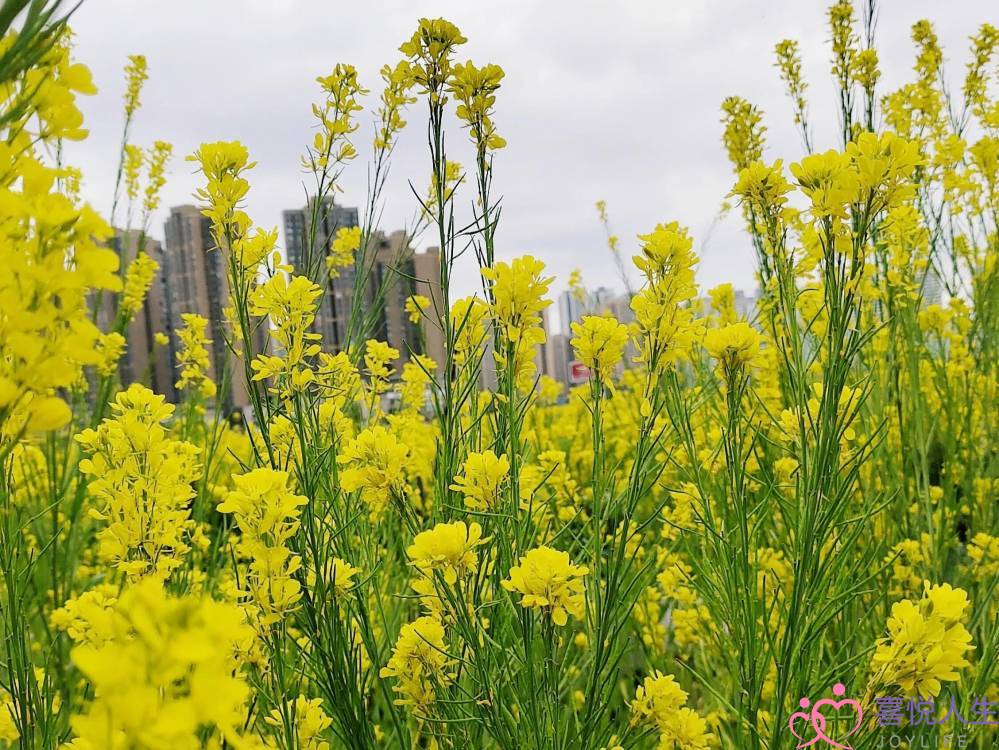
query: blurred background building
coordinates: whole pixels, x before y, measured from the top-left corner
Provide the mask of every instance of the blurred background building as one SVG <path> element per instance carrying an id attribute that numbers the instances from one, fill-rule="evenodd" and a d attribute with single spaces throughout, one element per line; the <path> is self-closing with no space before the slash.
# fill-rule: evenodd
<path id="1" fill-rule="evenodd" d="M 156 345 L 155 334 L 168 331 L 168 317 L 166 293 L 162 271 L 163 259 L 163 248 L 159 241 L 145 236 L 140 230 L 115 230 L 113 242 L 125 269 L 141 249 L 160 266 L 141 309 L 137 311 L 125 332 L 127 347 L 118 364 L 120 377 L 123 383 L 142 382 L 158 393 L 165 395 L 168 400 L 173 400 L 174 386 L 173 368 L 169 347 Z M 110 330 L 117 313 L 112 295 L 102 295 L 100 315 L 101 330 Z"/>
<path id="2" fill-rule="evenodd" d="M 438 248 L 416 251 L 406 230 L 372 233 L 366 254 L 367 278 L 359 284 L 357 266 L 343 267 L 332 279 L 326 271 L 326 256 L 339 228 L 358 227 L 358 208 L 339 205 L 327 197 L 314 213 L 315 203 L 282 212 L 286 258 L 298 274 L 306 272 L 325 287 L 312 329 L 321 335 L 324 351 L 341 351 L 350 336 L 359 344 L 362 336 L 384 340 L 401 353 L 394 365 L 397 374 L 413 353 L 426 354 L 441 366 L 444 359 L 444 343 L 440 329 L 432 322 L 444 305 L 440 289 L 440 254 Z M 119 367 L 123 383 L 143 382 L 172 402 L 177 402 L 175 362 L 180 347 L 177 335 L 183 313 L 194 312 L 207 319 L 211 363 L 209 375 L 218 385 L 221 409 L 244 409 L 249 403 L 243 363 L 232 355 L 226 343 L 232 337 L 223 311 L 228 304 L 228 280 L 225 255 L 215 249 L 209 221 L 194 204 L 171 207 L 164 229 L 165 243 L 140 236 L 139 231 L 118 231 L 114 240 L 126 266 L 134 257 L 140 244 L 160 266 L 144 305 L 128 328 L 128 347 Z M 601 286 L 592 291 L 563 291 L 542 315 L 547 341 L 539 347 L 535 361 L 539 375 L 547 375 L 567 387 L 585 383 L 588 374 L 571 349 L 572 324 L 587 315 L 610 315 L 626 325 L 634 320 L 629 296 Z M 429 316 L 420 327 L 410 321 L 404 305 L 413 293 L 431 299 Z M 739 316 L 753 321 L 756 312 L 757 294 L 735 290 L 735 306 Z M 480 378 L 484 387 L 495 388 L 497 374 L 489 340 Z M 256 330 L 253 352 L 265 351 L 268 340 L 265 320 Z M 365 320 L 350 321 L 354 297 L 359 292 L 364 299 L 355 313 Z M 699 301 L 704 315 L 711 312 L 710 297 Z M 635 357 L 634 347 L 629 343 L 623 367 Z M 166 334 L 168 344 L 156 345 L 156 333 Z M 104 320 L 113 319 L 113 310 L 101 310 Z M 929 297 L 936 291 L 928 282 Z"/>
<path id="3" fill-rule="evenodd" d="M 339 269 L 339 275 L 330 278 L 325 272 L 325 258 L 338 229 L 358 226 L 358 209 L 337 205 L 330 196 L 323 200 L 316 213 L 316 232 L 311 232 L 315 203 L 311 202 L 302 208 L 283 211 L 284 237 L 288 261 L 300 273 L 304 273 L 326 286 L 312 330 L 321 334 L 324 351 L 341 351 L 348 339 L 348 330 L 356 338 L 359 331 L 366 329 L 369 337 L 385 341 L 401 353 L 395 364 L 397 370 L 408 360 L 410 352 L 426 354 L 438 362 L 443 360 L 444 348 L 440 330 L 428 322 L 424 324 L 425 340 L 421 343 L 417 326 L 409 321 L 405 308 L 406 300 L 414 294 L 421 294 L 441 306 L 439 250 L 435 247 L 419 253 L 412 248 L 410 236 L 403 229 L 387 234 L 377 230 L 369 239 L 365 254 L 366 278 L 359 286 L 357 265 Z M 354 296 L 359 291 L 364 297 L 358 309 L 364 320 L 351 320 Z"/>

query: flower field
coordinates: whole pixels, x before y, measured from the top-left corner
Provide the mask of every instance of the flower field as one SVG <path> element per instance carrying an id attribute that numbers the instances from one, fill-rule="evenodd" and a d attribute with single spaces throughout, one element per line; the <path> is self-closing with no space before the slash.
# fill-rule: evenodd
<path id="1" fill-rule="evenodd" d="M 968 65 L 950 79 L 931 23 L 913 26 L 913 80 L 895 92 L 880 90 L 873 3 L 834 2 L 826 15 L 840 142 L 815 144 L 797 43 L 777 44 L 775 65 L 801 138 L 803 158 L 782 160 L 768 151 L 763 112 L 737 96 L 721 102 L 723 144 L 734 169 L 726 209 L 745 219 L 745 252 L 755 252 L 760 299 L 750 320 L 737 313 L 732 285 L 700 290 L 694 240 L 679 217 L 664 217 L 636 239 L 609 237 L 606 267 L 626 264 L 640 276 L 627 321 L 596 313 L 574 323 L 571 345 L 590 380 L 569 390 L 536 369 L 552 281 L 542 261 L 495 242 L 503 207 L 491 181 L 503 164 L 502 68 L 462 61 L 463 34 L 446 20 L 419 20 L 372 94 L 343 62 L 316 80 L 315 126 L 300 164 L 315 200 L 306 255 L 295 268 L 247 212 L 255 162 L 240 142 L 206 143 L 186 158 L 203 183 L 196 196 L 226 274 L 227 304 L 221 333 L 195 312 L 184 315 L 175 373 L 179 404 L 120 376 L 119 363 L 158 266 L 142 248 L 173 154 L 169 142 L 142 149 L 129 138 L 148 73 L 144 57 L 130 58 L 114 209 L 103 218 L 80 198 L 81 173 L 63 160 L 62 143 L 88 137 L 77 100 L 96 91 L 56 0 L 3 0 L 0 24 L 0 748 L 99 750 L 537 749 L 558 750 L 995 747 L 999 740 L 999 115 L 999 30 L 985 23 L 972 39 Z M 441 249 L 437 294 L 405 300 L 414 330 L 441 336 L 443 358 L 403 354 L 380 338 L 362 293 L 354 294 L 344 346 L 328 346 L 314 324 L 332 275 L 388 295 L 399 274 L 376 278 L 374 248 L 386 176 L 402 129 L 419 129 L 430 185 L 412 195 L 420 229 Z M 367 168 L 369 190 L 360 224 L 317 246 L 322 199 L 335 195 L 343 170 Z M 476 256 L 482 290 L 460 299 L 451 291 L 456 258 Z M 245 382 L 250 408 L 231 420 L 219 395 L 235 377 Z M 129 259 L 114 242 L 114 226 L 138 229 L 139 252 Z M 475 162 L 459 166 L 447 156 L 456 139 L 471 141 Z M 223 342 L 233 369 L 213 375 L 209 355 Z M 374 143 L 358 138 L 360 117 L 377 122 Z"/>

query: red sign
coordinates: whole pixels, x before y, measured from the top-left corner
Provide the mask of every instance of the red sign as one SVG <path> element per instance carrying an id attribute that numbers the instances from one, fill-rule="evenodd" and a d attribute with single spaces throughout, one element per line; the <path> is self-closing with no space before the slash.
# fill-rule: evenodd
<path id="1" fill-rule="evenodd" d="M 575 384 L 583 383 L 588 381 L 590 377 L 590 369 L 584 364 L 576 359 L 568 363 L 569 379 L 570 383 Z"/>

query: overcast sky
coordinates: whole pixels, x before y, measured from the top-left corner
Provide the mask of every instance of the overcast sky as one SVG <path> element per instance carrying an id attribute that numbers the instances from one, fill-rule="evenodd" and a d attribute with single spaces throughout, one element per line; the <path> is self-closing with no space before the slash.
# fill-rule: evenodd
<path id="1" fill-rule="evenodd" d="M 189 203 L 200 181 L 183 158 L 204 141 L 240 139 L 257 162 L 247 208 L 257 225 L 280 226 L 280 210 L 305 203 L 299 157 L 314 132 L 310 104 L 320 98 L 315 78 L 340 61 L 354 64 L 371 92 L 355 142 L 360 154 L 344 175 L 341 203 L 362 204 L 381 64 L 399 59 L 398 45 L 412 34 L 419 16 L 442 16 L 457 24 L 468 39 L 459 57 L 502 65 L 506 72 L 494 120 L 509 144 L 495 159 L 495 188 L 505 201 L 496 254 L 503 259 L 529 252 L 542 258 L 557 277 L 553 291 L 564 288 L 569 271 L 580 266 L 587 287 L 617 286 L 593 203 L 606 199 L 614 231 L 630 257 L 637 234 L 674 218 L 689 227 L 703 251 L 698 277 L 705 288 L 726 280 L 745 290 L 754 287 L 752 252 L 735 213 L 709 231 L 734 178 L 720 143 L 719 103 L 735 93 L 762 107 L 768 132 L 768 158 L 800 159 L 802 151 L 773 61 L 773 44 L 786 37 L 800 40 L 817 146 L 836 147 L 835 94 L 829 72 L 825 3 L 808 0 L 563 1 L 491 0 L 433 2 L 384 0 L 350 3 L 308 0 L 87 0 L 75 16 L 77 56 L 92 68 L 100 94 L 82 101 L 91 138 L 69 149 L 69 160 L 84 169 L 86 197 L 105 213 L 110 207 L 121 125 L 122 68 L 129 53 L 145 53 L 150 69 L 132 139 L 141 146 L 163 138 L 176 147 L 162 205 Z M 968 56 L 968 38 L 982 21 L 998 22 L 995 3 L 982 0 L 881 0 L 878 34 L 884 92 L 912 79 L 913 51 L 908 29 L 921 17 L 935 23 L 957 88 Z M 410 222 L 415 206 L 407 181 L 424 191 L 430 166 L 425 145 L 425 102 L 411 107 L 386 188 L 383 228 L 391 231 Z M 449 153 L 464 164 L 473 163 L 463 130 L 451 128 Z M 479 286 L 472 258 L 459 269 L 458 291 L 466 294 Z M 161 238 L 165 209 L 154 219 L 152 234 Z M 459 205 L 467 213 L 471 194 Z"/>

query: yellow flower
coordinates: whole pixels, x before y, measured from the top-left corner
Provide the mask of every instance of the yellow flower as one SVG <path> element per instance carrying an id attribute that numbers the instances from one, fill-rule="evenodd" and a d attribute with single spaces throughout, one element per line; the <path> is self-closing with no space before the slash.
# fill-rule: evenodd
<path id="1" fill-rule="evenodd" d="M 983 532 L 975 533 L 967 548 L 967 554 L 973 564 L 971 568 L 976 579 L 983 582 L 992 580 L 999 572 L 999 537 L 993 536 Z"/>
<path id="2" fill-rule="evenodd" d="M 500 494 L 508 476 L 510 465 L 506 455 L 496 456 L 492 449 L 480 453 L 472 452 L 468 454 L 463 466 L 463 474 L 455 477 L 451 489 L 463 493 L 465 506 L 473 510 L 495 510 L 500 502 Z"/>
<path id="3" fill-rule="evenodd" d="M 752 163 L 760 160 L 763 152 L 765 127 L 761 123 L 763 117 L 757 108 L 739 97 L 732 96 L 725 99 L 722 104 L 724 129 L 723 140 L 730 161 L 738 173 Z"/>
<path id="4" fill-rule="evenodd" d="M 125 188 L 125 193 L 129 200 L 129 207 L 138 198 L 140 177 L 141 169 L 144 158 L 144 154 L 141 148 L 133 144 L 126 144 L 124 148 L 124 157 L 122 165 L 122 171 Z"/>
<path id="5" fill-rule="evenodd" d="M 177 332 L 180 348 L 177 354 L 177 369 L 181 373 L 176 385 L 178 391 L 199 394 L 207 399 L 215 395 L 215 387 L 209 376 L 211 365 L 208 350 L 211 340 L 207 338 L 205 332 L 209 321 L 198 314 L 186 313 L 181 315 L 183 325 Z"/>
<path id="6" fill-rule="evenodd" d="M 323 711 L 322 700 L 318 698 L 312 699 L 300 695 L 294 701 L 290 701 L 286 714 L 294 717 L 294 728 L 300 750 L 328 750 L 329 743 L 321 739 L 321 735 L 332 725 L 332 719 Z M 268 725 L 279 728 L 283 727 L 284 719 L 280 710 L 276 708 L 264 719 Z"/>
<path id="7" fill-rule="evenodd" d="M 408 296 L 405 303 L 405 310 L 408 316 L 408 320 L 414 325 L 419 324 L 423 316 L 430 307 L 431 302 L 427 297 L 417 294 Z"/>
<path id="8" fill-rule="evenodd" d="M 15 719 L 15 707 L 9 693 L 0 687 L 0 742 L 9 743 L 11 747 L 18 740 L 20 736 Z"/>
<path id="9" fill-rule="evenodd" d="M 118 587 L 111 584 L 101 584 L 93 589 L 68 600 L 63 607 L 54 611 L 50 619 L 52 625 L 58 630 L 66 632 L 74 642 L 100 646 L 116 637 L 115 618 L 115 609 L 118 599 Z"/>
<path id="10" fill-rule="evenodd" d="M 370 388 L 375 393 L 382 393 L 387 387 L 387 382 L 394 372 L 394 368 L 388 366 L 400 358 L 400 352 L 385 342 L 372 339 L 369 339 L 365 344 L 364 360 L 367 374 L 371 382 Z"/>
<path id="11" fill-rule="evenodd" d="M 433 19 L 421 18 L 417 29 L 409 40 L 400 46 L 399 51 L 410 60 L 413 79 L 422 92 L 430 95 L 434 104 L 440 100 L 443 87 L 450 75 L 452 58 L 457 47 L 468 41 L 455 25 L 444 19 Z"/>
<path id="12" fill-rule="evenodd" d="M 959 668 L 967 666 L 966 652 L 973 649 L 970 635 L 962 623 L 969 601 L 965 591 L 952 588 L 949 584 L 932 585 L 925 581 L 923 598 L 918 602 L 903 600 L 894 604 L 887 624 L 888 637 L 880 641 L 872 659 L 873 680 L 876 685 L 899 685 L 905 694 L 932 698 L 939 694 L 942 682 L 959 680 Z"/>
<path id="13" fill-rule="evenodd" d="M 104 524 L 97 534 L 100 560 L 116 567 L 130 577 L 152 576 L 164 579 L 181 564 L 190 547 L 188 543 L 192 523 L 189 519 L 189 503 L 194 495 L 193 483 L 199 476 L 198 449 L 189 443 L 170 439 L 162 425 L 173 414 L 173 406 L 138 383 L 118 393 L 112 405 L 115 416 L 104 420 L 98 428 L 85 430 L 75 438 L 91 457 L 80 462 L 80 472 L 92 478 L 86 489 L 94 503 L 88 515 Z"/>
<path id="14" fill-rule="evenodd" d="M 754 365 L 759 357 L 761 336 L 756 330 L 746 322 L 741 321 L 721 328 L 713 328 L 707 331 L 704 340 L 704 345 L 709 354 L 718 361 L 723 370 L 728 371 L 738 370 Z"/>
<path id="15" fill-rule="evenodd" d="M 276 227 L 271 230 L 255 229 L 253 233 L 234 237 L 232 243 L 232 256 L 235 262 L 242 281 L 249 287 L 257 280 L 260 264 L 275 251 L 278 235 Z"/>
<path id="16" fill-rule="evenodd" d="M 660 368 L 674 363 L 687 354 L 691 346 L 703 334 L 703 321 L 695 320 L 689 301 L 696 297 L 697 289 L 694 280 L 694 268 L 697 258 L 692 249 L 693 242 L 686 230 L 675 222 L 657 225 L 653 232 L 638 237 L 642 242 L 642 254 L 634 257 L 634 262 L 647 278 L 646 286 L 632 298 L 631 305 L 639 332 L 640 355 L 638 359 L 651 367 Z"/>
<path id="17" fill-rule="evenodd" d="M 126 350 L 126 338 L 117 332 L 111 332 L 101 336 L 97 343 L 97 351 L 100 358 L 96 367 L 98 374 L 103 377 L 110 377 L 116 373 L 118 363 Z"/>
<path id="18" fill-rule="evenodd" d="M 143 84 L 148 79 L 148 71 L 146 58 L 142 55 L 129 55 L 129 61 L 125 69 L 127 83 L 125 97 L 125 112 L 127 117 L 131 117 L 140 105 L 140 95 Z"/>
<path id="19" fill-rule="evenodd" d="M 203 215 L 211 220 L 215 239 L 220 244 L 242 236 L 248 230 L 251 222 L 242 207 L 250 185 L 242 174 L 255 166 L 255 162 L 250 162 L 247 148 L 237 141 L 221 142 L 203 143 L 195 154 L 186 157 L 187 161 L 197 162 L 207 182 L 205 188 L 199 188 L 196 194 L 206 205 L 202 210 Z"/>
<path id="20" fill-rule="evenodd" d="M 492 313 L 495 320 L 506 329 L 511 340 L 517 340 L 521 332 L 541 322 L 539 315 L 552 301 L 543 299 L 553 278 L 543 278 L 541 275 L 545 267 L 544 263 L 530 256 L 515 258 L 511 263 L 499 262 L 492 267 L 482 269 L 481 275 L 491 283 L 493 298 Z"/>
<path id="21" fill-rule="evenodd" d="M 662 733 L 660 740 L 660 747 L 675 748 L 681 748 L 685 750 L 705 750 L 714 747 L 714 735 L 707 731 L 708 727 L 706 720 L 691 708 L 685 707 L 680 709 Z"/>
<path id="22" fill-rule="evenodd" d="M 235 487 L 217 507 L 218 513 L 232 513 L 242 534 L 238 547 L 241 554 L 251 561 L 246 582 L 248 594 L 261 610 L 260 624 L 267 626 L 278 621 L 295 608 L 301 596 L 301 587 L 295 575 L 301 566 L 301 558 L 289 550 L 289 543 L 299 528 L 301 507 L 309 502 L 307 498 L 293 493 L 288 487 L 289 476 L 286 472 L 265 468 L 258 468 L 233 477 Z"/>
<path id="23" fill-rule="evenodd" d="M 501 149 L 506 145 L 505 140 L 497 134 L 492 119 L 496 93 L 504 76 L 504 71 L 498 65 L 489 64 L 478 69 L 470 60 L 464 64 L 459 63 L 454 66 L 448 84 L 448 91 L 455 96 L 459 103 L 456 114 L 467 126 L 480 155 L 484 156 L 486 152 Z M 489 166 L 487 161 L 482 166 Z"/>
<path id="24" fill-rule="evenodd" d="M 688 695 L 679 685 L 672 675 L 665 675 L 658 671 L 654 671 L 651 676 L 645 678 L 642 684 L 637 688 L 635 698 L 631 705 L 633 719 L 637 722 L 646 722 L 657 725 L 668 721 L 670 717 L 686 703 Z"/>
<path id="25" fill-rule="evenodd" d="M 127 589 L 115 606 L 111 638 L 99 645 L 77 645 L 70 654 L 74 663 L 93 688 L 87 693 L 93 696 L 70 720 L 75 740 L 71 747 L 98 750 L 111 747 L 200 747 L 205 737 L 239 746 L 250 690 L 233 663 L 236 646 L 252 635 L 238 607 L 192 596 L 170 597 L 158 581 L 150 578 Z"/>
<path id="26" fill-rule="evenodd" d="M 509 578 L 500 582 L 505 590 L 522 594 L 520 605 L 526 608 L 538 607 L 550 616 L 554 624 L 561 626 L 567 624 L 569 614 L 581 620 L 584 616 L 584 602 L 583 577 L 589 573 L 587 567 L 572 564 L 567 553 L 544 546 L 530 550 L 520 558 L 520 564 L 511 568 Z"/>
<path id="27" fill-rule="evenodd" d="M 793 40 L 783 40 L 776 45 L 777 66 L 780 71 L 780 75 L 786 86 L 788 93 L 794 104 L 796 124 L 802 125 L 805 112 L 807 106 L 804 97 L 807 86 L 801 77 L 801 58 L 798 43 Z"/>
<path id="28" fill-rule="evenodd" d="M 871 95 L 874 91 L 880 76 L 877 51 L 872 47 L 858 52 L 854 57 L 851 64 L 851 78 Z"/>
<path id="29" fill-rule="evenodd" d="M 129 266 L 124 283 L 124 289 L 121 297 L 120 304 L 127 320 L 131 320 L 134 315 L 142 306 L 149 289 L 159 268 L 158 264 L 145 253 L 140 251 Z"/>
<path id="30" fill-rule="evenodd" d="M 358 70 L 352 65 L 337 62 L 330 74 L 316 79 L 325 95 L 325 101 L 320 105 L 313 105 L 313 112 L 319 123 L 319 131 L 315 134 L 312 146 L 302 160 L 303 167 L 319 174 L 326 174 L 335 165 L 342 165 L 354 159 L 357 153 L 348 136 L 358 128 L 354 115 L 362 109 L 357 98 L 369 92 L 359 84 Z"/>
<path id="31" fill-rule="evenodd" d="M 485 319 L 488 313 L 488 306 L 483 300 L 473 296 L 458 299 L 453 302 L 450 313 L 451 325 L 455 333 L 455 362 L 460 365 L 466 362 L 471 355 L 479 351 L 484 345 L 486 336 L 485 325 Z"/>
<path id="32" fill-rule="evenodd" d="M 446 672 L 450 660 L 447 654 L 444 640 L 445 632 L 442 624 L 435 617 L 425 616 L 403 626 L 387 665 L 380 670 L 381 678 L 395 677 L 398 682 L 394 690 L 405 696 L 396 703 L 424 706 L 436 701 L 435 686 L 447 684 L 451 678 Z"/>
<path id="33" fill-rule="evenodd" d="M 385 85 L 381 98 L 382 104 L 377 113 L 379 119 L 374 144 L 376 150 L 390 150 L 397 135 L 406 124 L 401 115 L 402 110 L 417 99 L 409 93 L 415 83 L 411 66 L 405 61 L 400 61 L 394 66 L 384 65 L 380 72 Z"/>
<path id="34" fill-rule="evenodd" d="M 362 572 L 360 568 L 355 567 L 338 557 L 334 557 L 330 565 L 329 578 L 338 594 L 342 594 L 347 592 L 353 588 L 355 584 L 353 577 Z"/>
<path id="35" fill-rule="evenodd" d="M 590 370 L 594 379 L 609 387 L 612 385 L 612 377 L 615 367 L 620 363 L 629 335 L 627 327 L 611 317 L 599 316 L 584 316 L 580 322 L 572 322 L 571 328 L 575 336 L 570 342 L 575 350 L 577 358 L 583 362 Z"/>
<path id="36" fill-rule="evenodd" d="M 353 265 L 354 261 L 354 255 L 360 246 L 361 236 L 361 227 L 340 227 L 331 242 L 330 251 L 326 259 L 326 263 L 331 279 L 339 276 L 341 268 Z"/>
<path id="37" fill-rule="evenodd" d="M 413 354 L 413 361 L 404 363 L 400 379 L 399 392 L 402 404 L 405 409 L 419 412 L 423 409 L 425 402 L 427 387 L 431 380 L 431 373 L 436 370 L 437 364 L 431 359 L 423 355 Z"/>
<path id="38" fill-rule="evenodd" d="M 660 747 L 681 750 L 705 750 L 713 745 L 713 737 L 707 730 L 707 722 L 692 709 L 685 707 L 688 695 L 675 681 L 672 675 L 664 675 L 656 670 L 637 688 L 635 699 L 631 705 L 633 722 L 645 724 L 656 728 L 660 735 Z"/>
<path id="39" fill-rule="evenodd" d="M 788 200 L 787 196 L 792 190 L 792 186 L 784 177 L 782 160 L 778 159 L 769 166 L 759 160 L 748 164 L 738 172 L 738 179 L 729 196 L 738 196 L 743 202 L 761 215 L 771 214 L 778 215 Z"/>
<path id="40" fill-rule="evenodd" d="M 149 219 L 152 213 L 156 211 L 160 202 L 160 193 L 166 182 L 165 173 L 167 164 L 171 158 L 173 146 L 169 143 L 162 141 L 155 141 L 149 156 L 149 169 L 146 188 L 144 192 L 143 207 L 143 230 L 147 229 Z"/>
<path id="41" fill-rule="evenodd" d="M 442 571 L 446 584 L 453 585 L 458 579 L 459 574 L 474 572 L 477 562 L 475 548 L 485 542 L 481 537 L 481 526 L 477 523 L 473 523 L 468 526 L 462 521 L 450 523 L 439 523 L 431 530 L 417 534 L 412 545 L 408 547 L 406 553 L 411 562 L 426 575 L 431 575 L 434 570 Z"/>
<path id="42" fill-rule="evenodd" d="M 735 308 L 735 294 L 733 286 L 729 283 L 723 283 L 709 290 L 708 294 L 712 311 L 717 315 L 721 324 L 727 325 L 737 322 L 737 312 Z"/>
<path id="43" fill-rule="evenodd" d="M 393 494 L 401 493 L 405 483 L 405 468 L 409 453 L 409 449 L 384 427 L 376 426 L 366 429 L 344 446 L 336 460 L 344 467 L 340 472 L 341 487 L 348 492 L 361 490 L 361 497 L 368 505 L 372 519 L 379 518 Z"/>

